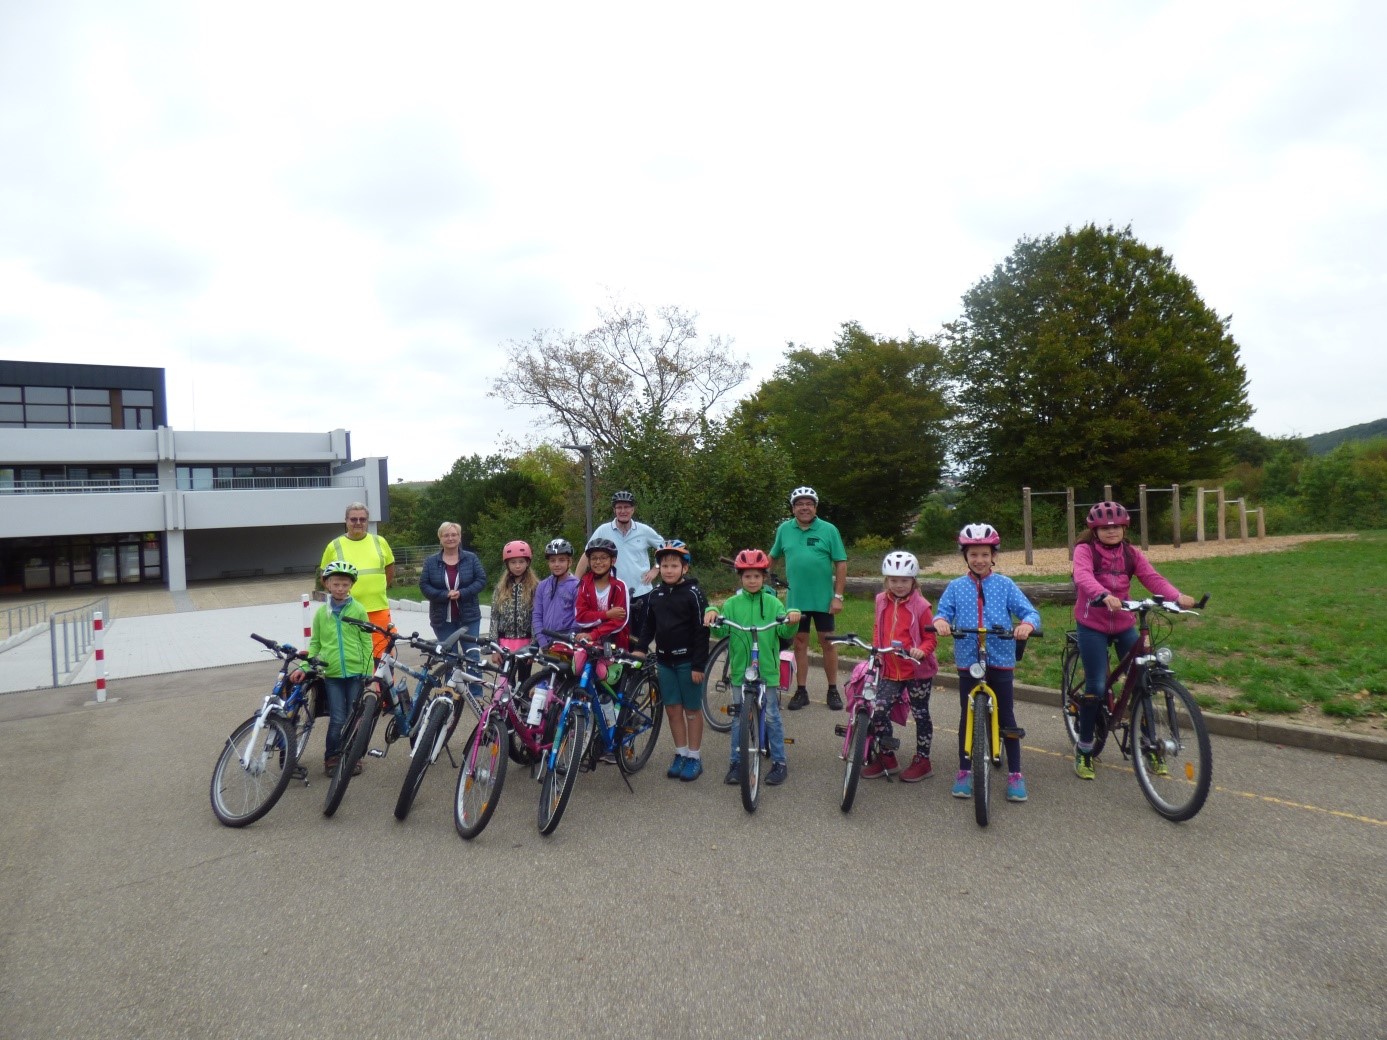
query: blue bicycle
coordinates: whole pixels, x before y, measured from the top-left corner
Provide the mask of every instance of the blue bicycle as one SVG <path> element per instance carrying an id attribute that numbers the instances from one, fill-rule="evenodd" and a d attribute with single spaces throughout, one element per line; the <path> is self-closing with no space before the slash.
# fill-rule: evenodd
<path id="1" fill-rule="evenodd" d="M 283 661 L 270 694 L 265 697 L 260 710 L 230 733 L 212 774 L 210 795 L 213 812 L 223 825 L 243 828 L 261 818 L 271 810 L 294 778 L 301 779 L 307 787 L 307 770 L 299 763 L 311 734 L 315 712 L 325 704 L 321 673 L 325 663 L 288 644 L 281 644 L 256 634 L 250 635 Z M 300 661 L 306 664 L 304 680 L 292 684 L 287 676 Z"/>

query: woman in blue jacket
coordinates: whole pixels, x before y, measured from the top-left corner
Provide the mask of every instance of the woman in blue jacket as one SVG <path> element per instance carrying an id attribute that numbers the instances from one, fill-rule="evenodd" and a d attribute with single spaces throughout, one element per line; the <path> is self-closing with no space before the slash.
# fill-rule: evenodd
<path id="1" fill-rule="evenodd" d="M 479 634 L 481 617 L 478 595 L 486 586 L 486 576 L 479 558 L 472 552 L 461 549 L 461 526 L 452 522 L 444 522 L 438 530 L 441 551 L 425 558 L 418 587 L 429 603 L 429 618 L 436 638 L 440 643 L 461 629 L 474 638 Z"/>

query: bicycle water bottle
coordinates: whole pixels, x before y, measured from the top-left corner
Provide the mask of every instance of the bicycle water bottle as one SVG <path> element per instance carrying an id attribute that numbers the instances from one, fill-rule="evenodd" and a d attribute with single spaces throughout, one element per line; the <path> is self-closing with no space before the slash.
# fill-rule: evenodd
<path id="1" fill-rule="evenodd" d="M 527 719 L 527 725 L 533 727 L 539 725 L 542 718 L 544 709 L 548 699 L 549 683 L 538 683 L 534 689 Z"/>
<path id="2" fill-rule="evenodd" d="M 615 703 L 604 698 L 601 702 L 601 709 L 608 728 L 614 727 L 616 723 L 617 712 Z"/>
<path id="3" fill-rule="evenodd" d="M 403 675 L 397 681 L 393 689 L 393 696 L 396 704 L 403 708 L 407 708 L 409 704 L 408 681 Z"/>

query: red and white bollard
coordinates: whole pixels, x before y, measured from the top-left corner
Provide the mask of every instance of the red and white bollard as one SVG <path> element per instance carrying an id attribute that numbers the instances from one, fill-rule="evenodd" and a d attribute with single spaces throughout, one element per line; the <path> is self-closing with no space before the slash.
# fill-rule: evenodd
<path id="1" fill-rule="evenodd" d="M 96 681 L 96 692 L 95 697 L 96 703 L 104 703 L 107 699 L 105 662 L 104 653 L 104 628 L 102 612 L 94 612 L 94 638 Z"/>
<path id="2" fill-rule="evenodd" d="M 311 595 L 305 592 L 302 596 L 303 620 L 303 636 L 305 648 L 311 637 L 312 614 L 311 611 Z"/>

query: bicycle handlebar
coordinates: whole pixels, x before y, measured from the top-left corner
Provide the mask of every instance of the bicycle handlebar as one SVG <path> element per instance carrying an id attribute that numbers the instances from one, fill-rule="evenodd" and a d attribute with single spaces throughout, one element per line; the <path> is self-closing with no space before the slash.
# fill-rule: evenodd
<path id="1" fill-rule="evenodd" d="M 866 650 L 873 654 L 895 654 L 904 658 L 909 658 L 909 652 L 902 649 L 902 645 L 898 641 L 894 646 L 884 647 L 875 647 L 862 640 L 854 633 L 845 633 L 840 636 L 834 636 L 829 641 L 835 643 L 841 643 L 855 646 L 861 649 Z"/>
<path id="2" fill-rule="evenodd" d="M 326 662 L 321 658 L 309 656 L 306 650 L 300 650 L 287 643 L 282 644 L 268 638 L 251 632 L 251 638 L 265 646 L 277 655 L 286 660 L 297 660 L 306 662 L 312 671 L 322 671 L 326 666 Z"/>
<path id="3" fill-rule="evenodd" d="M 1181 608 L 1176 600 L 1154 597 L 1142 600 L 1123 600 L 1120 609 L 1126 612 L 1135 613 L 1157 609 L 1170 613 L 1196 613 L 1206 607 L 1211 597 L 1210 593 L 1206 593 L 1190 608 Z M 1100 606 L 1107 597 L 1106 593 L 1090 600 L 1088 606 Z"/>
<path id="4" fill-rule="evenodd" d="M 755 634 L 788 622 L 788 614 L 779 615 L 773 622 L 760 626 L 745 626 L 728 619 L 724 616 L 718 613 L 709 627 L 725 626 L 745 632 Z"/>
<path id="5" fill-rule="evenodd" d="M 416 631 L 406 638 L 392 625 L 388 628 L 379 626 L 371 622 L 344 616 L 341 620 L 346 623 L 363 630 L 379 634 L 386 637 L 392 645 L 400 639 L 405 638 L 412 640 L 418 638 L 419 633 Z"/>

